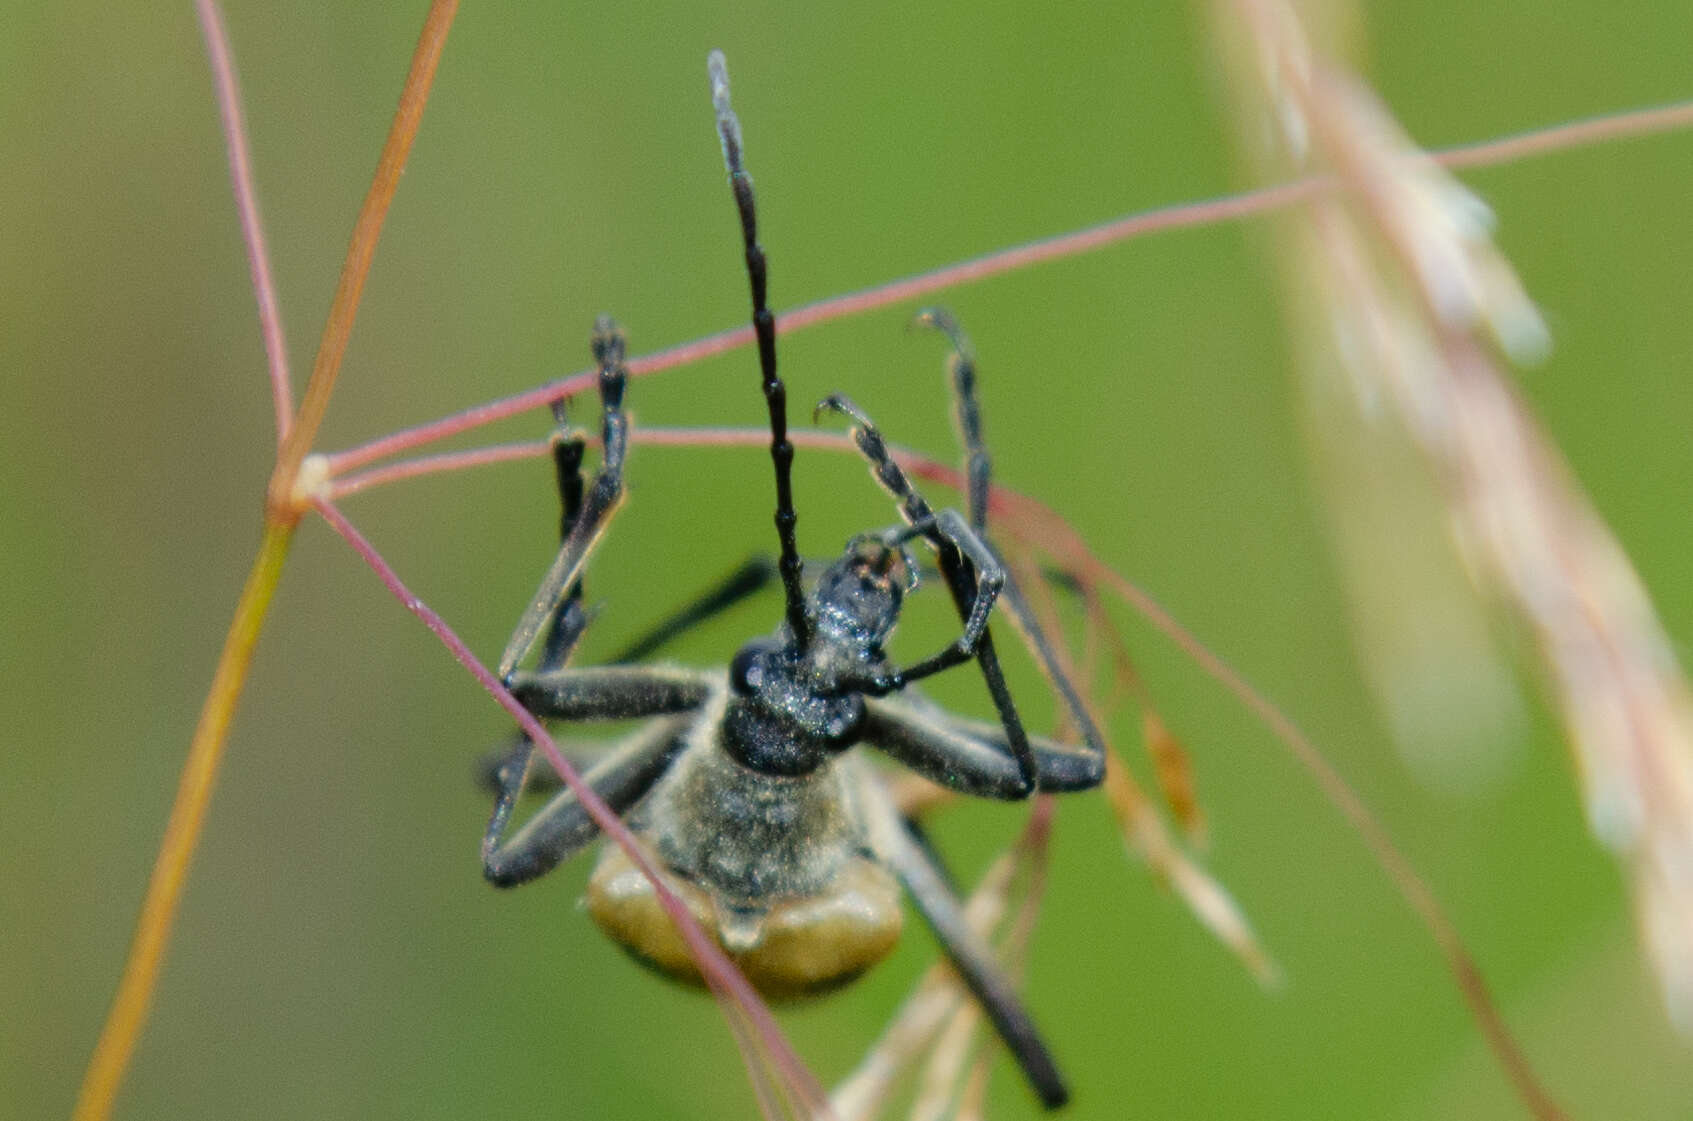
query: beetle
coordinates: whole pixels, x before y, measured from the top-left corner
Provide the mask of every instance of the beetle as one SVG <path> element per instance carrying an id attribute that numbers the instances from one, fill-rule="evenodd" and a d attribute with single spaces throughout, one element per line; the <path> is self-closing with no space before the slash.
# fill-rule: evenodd
<path id="1" fill-rule="evenodd" d="M 637 720 L 641 724 L 589 768 L 584 778 L 672 874 L 678 894 L 763 994 L 776 998 L 814 995 L 848 983 L 890 952 L 900 932 L 902 885 L 1008 1047 L 1043 1105 L 1057 1108 L 1069 1096 L 1055 1064 L 986 942 L 970 927 L 941 867 L 902 817 L 876 770 L 851 747 L 869 745 L 947 790 L 1001 800 L 1094 789 L 1105 777 L 1104 743 L 986 533 L 991 463 L 984 444 L 970 345 L 949 313 L 930 308 L 918 318 L 950 337 L 953 399 L 965 448 L 968 514 L 931 507 L 892 457 L 880 430 L 858 405 L 838 392 L 822 400 L 815 413 L 843 414 L 876 482 L 898 503 L 902 524 L 855 536 L 807 591 L 797 541 L 784 385 L 776 369 L 775 322 L 766 300 L 767 270 L 723 56 L 708 60 L 718 130 L 742 228 L 776 485 L 779 559 L 743 568 L 604 666 L 566 665 L 589 621 L 583 605 L 583 569 L 622 497 L 627 438 L 625 336 L 608 315 L 597 320 L 593 340 L 599 387 L 602 463 L 589 484 L 582 477 L 585 442 L 557 403 L 552 446 L 562 510 L 560 551 L 506 645 L 498 674 L 536 716 L 566 722 Z M 494 772 L 495 804 L 482 844 L 483 872 L 496 886 L 511 887 L 540 877 L 590 842 L 598 831 L 573 793 L 563 789 L 508 837 L 514 807 L 530 781 L 533 746 L 521 736 Z M 600 928 L 637 959 L 667 975 L 698 984 L 701 975 L 647 880 L 623 851 L 608 845 L 589 882 L 586 907 Z M 638 662 L 665 640 L 777 578 L 783 587 L 785 615 L 775 634 L 743 644 L 725 669 L 699 670 Z M 1068 709 L 1080 742 L 1062 743 L 1027 734 L 998 662 L 988 620 L 1001 601 L 1011 610 Z M 921 572 L 911 546 L 927 545 L 963 624 L 956 640 L 914 664 L 896 667 L 883 649 Z M 966 719 L 921 699 L 916 683 L 970 661 L 977 663 L 997 711 L 997 726 Z M 545 632 L 535 670 L 517 668 Z"/>

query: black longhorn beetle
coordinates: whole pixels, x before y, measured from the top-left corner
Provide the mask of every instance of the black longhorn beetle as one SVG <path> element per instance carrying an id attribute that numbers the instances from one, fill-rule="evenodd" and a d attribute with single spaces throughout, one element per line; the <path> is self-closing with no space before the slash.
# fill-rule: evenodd
<path id="1" fill-rule="evenodd" d="M 853 979 L 890 951 L 902 925 L 899 885 L 905 888 L 1045 1106 L 1058 1107 L 1069 1096 L 1055 1064 L 987 944 L 965 923 L 959 901 L 933 857 L 904 821 L 875 769 L 849 748 L 865 743 L 948 790 L 1000 800 L 1091 789 L 1105 776 L 1103 741 L 1020 592 L 985 536 L 991 462 L 984 447 L 969 345 L 947 312 L 928 310 L 918 318 L 949 336 L 954 404 L 966 453 L 968 519 L 952 509 L 933 510 L 907 480 L 868 415 L 840 393 L 825 398 L 816 411 L 842 413 L 877 482 L 897 501 L 904 525 L 855 537 L 806 594 L 796 536 L 784 384 L 776 373 L 775 320 L 766 302 L 766 264 L 723 56 L 713 52 L 708 67 L 719 136 L 740 217 L 776 479 L 779 561 L 750 563 L 602 667 L 566 666 L 588 622 L 581 583 L 584 566 L 620 498 L 626 446 L 624 338 L 609 316 L 597 321 L 592 346 L 599 373 L 604 462 L 585 488 L 581 468 L 584 446 L 557 403 L 553 451 L 562 506 L 562 546 L 500 658 L 498 674 L 536 717 L 569 722 L 644 720 L 586 771 L 585 779 L 654 853 L 688 906 L 763 994 L 778 998 L 823 992 Z M 592 840 L 598 831 L 570 790 L 562 790 L 506 839 L 513 807 L 529 782 L 533 745 L 522 736 L 491 777 L 498 793 L 481 849 L 485 874 L 495 885 L 513 886 L 543 875 Z M 699 982 L 698 970 L 646 880 L 619 848 L 606 845 L 588 888 L 587 908 L 606 933 L 641 961 L 673 977 Z M 635 663 L 671 638 L 780 577 L 786 617 L 774 635 L 744 644 L 724 671 Z M 1000 668 L 988 623 L 996 604 L 1008 608 L 1080 733 L 1081 744 L 1062 744 L 1026 734 Z M 883 650 L 920 572 L 908 546 L 926 543 L 963 621 L 959 638 L 923 661 L 896 668 Z M 974 659 L 1000 718 L 997 726 L 961 718 L 903 692 L 917 681 Z M 536 670 L 515 669 L 546 630 Z"/>

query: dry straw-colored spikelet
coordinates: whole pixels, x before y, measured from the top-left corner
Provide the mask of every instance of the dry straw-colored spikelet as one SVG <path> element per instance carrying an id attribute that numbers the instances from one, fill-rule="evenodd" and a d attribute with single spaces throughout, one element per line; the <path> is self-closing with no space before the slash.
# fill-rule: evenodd
<path id="1" fill-rule="evenodd" d="M 1447 519 L 1470 574 L 1529 635 L 1572 745 L 1591 828 L 1622 863 L 1631 885 L 1642 936 L 1659 976 L 1671 1016 L 1683 1030 L 1693 1032 L 1693 698 L 1642 584 L 1619 546 L 1500 369 L 1495 354 L 1529 361 L 1547 350 L 1547 331 L 1510 266 L 1492 242 L 1488 209 L 1412 143 L 1377 97 L 1360 80 L 1311 47 L 1294 9 L 1276 0 L 1231 0 L 1221 26 L 1246 30 L 1240 69 L 1259 120 L 1270 120 L 1284 171 L 1332 176 L 1336 189 L 1316 195 L 1287 226 L 1287 257 L 1315 336 L 1323 340 L 1364 412 L 1391 411 L 1433 469 Z"/>
<path id="2" fill-rule="evenodd" d="M 1113 701 L 1131 699 L 1141 708 L 1142 740 L 1152 763 L 1162 806 L 1142 788 L 1116 750 L 1109 747 L 1103 789 L 1128 854 L 1142 862 L 1165 887 L 1171 890 L 1203 928 L 1235 956 L 1261 985 L 1272 988 L 1281 982 L 1281 972 L 1234 897 L 1189 850 L 1205 847 L 1207 829 L 1187 751 L 1163 720 L 1093 586 L 1083 585 L 1086 612 L 1083 635 L 1088 665 L 1080 672 L 1062 643 L 1051 652 L 1069 680 L 1083 683 L 1083 700 L 1096 715 L 1104 710 L 1095 701 L 1091 687 L 1100 644 L 1109 644 L 1112 669 L 1110 677 Z M 1064 634 L 1051 596 L 1030 558 L 1009 552 L 1006 558 L 1045 633 Z"/>

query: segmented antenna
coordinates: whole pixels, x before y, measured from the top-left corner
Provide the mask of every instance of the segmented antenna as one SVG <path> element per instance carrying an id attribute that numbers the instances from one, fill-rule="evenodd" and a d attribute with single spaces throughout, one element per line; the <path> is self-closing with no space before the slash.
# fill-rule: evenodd
<path id="1" fill-rule="evenodd" d="M 743 165 L 741 128 L 731 106 L 726 61 L 721 51 L 713 51 L 708 58 L 711 92 L 725 164 L 738 209 L 743 235 L 762 379 L 771 430 L 771 456 L 775 473 L 777 504 L 774 519 L 780 542 L 779 570 L 784 588 L 788 628 L 801 651 L 809 645 L 812 633 L 801 579 L 803 564 L 798 552 L 795 530 L 797 519 L 792 496 L 791 471 L 794 449 L 787 436 L 786 390 L 777 372 L 774 317 L 766 302 L 767 268 L 765 255 L 757 240 L 757 217 L 752 181 Z"/>

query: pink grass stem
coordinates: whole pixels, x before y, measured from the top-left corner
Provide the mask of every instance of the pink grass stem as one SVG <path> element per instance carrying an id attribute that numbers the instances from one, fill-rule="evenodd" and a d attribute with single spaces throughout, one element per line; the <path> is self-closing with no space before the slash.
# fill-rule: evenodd
<path id="1" fill-rule="evenodd" d="M 1137 213 L 1096 226 L 1002 250 L 934 270 L 802 306 L 777 316 L 777 334 L 786 334 L 1043 262 L 1095 250 L 1138 236 L 1169 229 L 1227 221 L 1292 204 L 1323 188 L 1323 181 L 1312 179 L 1219 199 Z M 586 369 L 527 391 L 494 401 L 327 456 L 332 473 L 337 475 L 378 459 L 537 408 L 593 387 L 596 373 Z M 629 376 L 639 377 L 690 364 L 749 344 L 754 338 L 751 326 L 729 329 L 628 361 Z"/>
<path id="2" fill-rule="evenodd" d="M 549 453 L 550 443 L 546 439 L 521 443 L 490 446 L 399 461 L 333 480 L 329 485 L 329 495 L 335 500 L 384 484 L 422 476 L 523 459 L 543 457 Z"/>
<path id="3" fill-rule="evenodd" d="M 1238 220 L 1290 206 L 1336 186 L 1331 178 L 1315 177 L 1223 197 L 1139 212 L 1084 229 L 998 250 L 952 265 L 801 306 L 777 316 L 777 333 L 785 334 L 1048 261 L 1067 258 L 1153 233 Z M 1452 168 L 1482 167 L 1603 142 L 1693 126 L 1693 101 L 1584 119 L 1432 153 L 1437 162 Z M 594 372 L 585 370 L 518 394 L 502 398 L 329 455 L 331 473 L 339 475 L 376 460 L 464 432 L 584 391 L 593 385 Z M 630 360 L 630 376 L 642 376 L 688 364 L 747 345 L 753 338 L 751 327 L 737 327 Z"/>
<path id="4" fill-rule="evenodd" d="M 742 1025 L 735 1023 L 735 1016 L 744 1016 L 762 1052 L 770 1058 L 786 1087 L 808 1106 L 826 1110 L 826 1097 L 812 1075 L 788 1043 L 767 1007 L 738 969 L 706 933 L 671 890 L 628 828 L 572 767 L 543 726 L 477 658 L 439 615 L 414 594 L 374 547 L 329 499 L 318 497 L 313 504 L 322 517 L 351 546 L 406 609 L 419 618 L 456 659 L 520 726 L 574 793 L 599 829 L 622 849 L 653 884 L 658 897 L 715 990 L 732 1006 L 725 1009 L 738 1040 L 743 1039 Z M 757 1071 L 756 1060 L 748 1054 L 749 1071 Z"/>
<path id="5" fill-rule="evenodd" d="M 549 441 L 541 440 L 484 447 L 402 460 L 331 480 L 328 494 L 335 500 L 389 483 L 463 469 L 546 456 L 549 452 Z M 641 427 L 631 427 L 631 441 L 638 445 L 676 447 L 767 447 L 769 438 L 768 430 L 747 428 Z M 800 430 L 789 432 L 789 440 L 797 447 L 807 447 L 850 453 L 856 449 L 844 433 Z M 889 450 L 904 466 L 924 461 L 920 452 L 892 445 Z M 585 433 L 583 438 L 589 445 L 597 446 L 599 437 Z"/>
<path id="6" fill-rule="evenodd" d="M 1693 127 L 1693 101 L 1681 101 L 1660 106 L 1605 114 L 1523 132 L 1474 144 L 1435 150 L 1431 155 L 1443 166 L 1455 170 L 1504 164 L 1527 158 L 1628 138 L 1636 138 Z"/>
<path id="7" fill-rule="evenodd" d="M 456 435 L 588 390 L 596 384 L 597 371 L 584 370 L 514 395 L 497 399 L 439 420 L 402 430 L 360 446 L 326 455 L 332 475 L 340 475 L 378 459 Z M 754 339 L 750 325 L 723 331 L 628 361 L 627 370 L 633 378 L 689 364 L 742 347 Z"/>
<path id="8" fill-rule="evenodd" d="M 225 24 L 215 0 L 196 0 L 197 12 L 213 76 L 222 129 L 226 143 L 232 183 L 260 321 L 276 415 L 276 439 L 279 447 L 285 439 L 292 421 L 293 406 L 285 338 L 260 215 L 236 73 Z"/>

